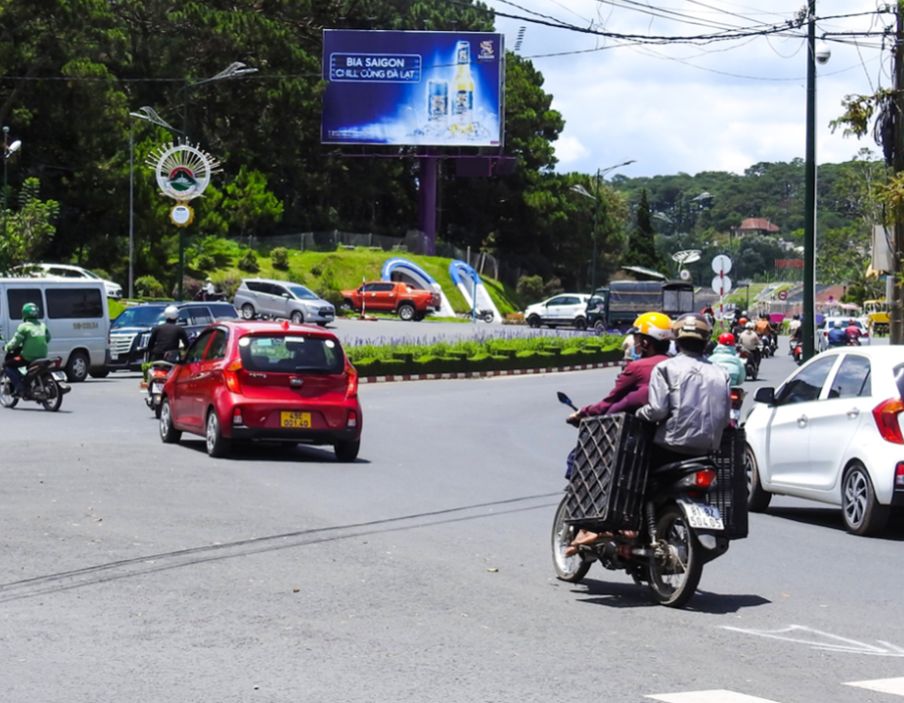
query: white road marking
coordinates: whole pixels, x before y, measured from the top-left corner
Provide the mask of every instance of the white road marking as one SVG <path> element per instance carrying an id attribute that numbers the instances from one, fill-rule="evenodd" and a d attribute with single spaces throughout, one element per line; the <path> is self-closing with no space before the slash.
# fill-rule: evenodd
<path id="1" fill-rule="evenodd" d="M 877 640 L 879 646 L 843 637 L 804 626 L 792 625 L 781 629 L 769 631 L 750 630 L 729 626 L 722 626 L 727 630 L 755 636 L 808 645 L 818 650 L 852 654 L 892 657 L 904 657 L 904 648 L 884 641 Z M 802 633 L 793 636 L 792 633 Z"/>
<path id="2" fill-rule="evenodd" d="M 707 690 L 649 695 L 644 697 L 668 703 L 778 703 L 772 700 L 748 695 L 727 690 Z"/>
<path id="3" fill-rule="evenodd" d="M 893 678 L 853 682 L 847 682 L 843 685 L 862 688 L 883 693 L 886 693 L 900 696 L 904 696 L 904 676 L 897 678 Z"/>

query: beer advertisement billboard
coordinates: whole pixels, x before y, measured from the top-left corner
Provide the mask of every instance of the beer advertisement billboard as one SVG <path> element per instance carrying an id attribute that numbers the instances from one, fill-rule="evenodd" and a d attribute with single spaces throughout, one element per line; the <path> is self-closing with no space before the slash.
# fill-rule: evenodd
<path id="1" fill-rule="evenodd" d="M 323 30 L 323 75 L 326 85 L 323 101 L 321 141 L 326 144 L 412 145 L 495 147 L 502 145 L 504 65 L 503 35 L 494 33 L 406 31 Z"/>

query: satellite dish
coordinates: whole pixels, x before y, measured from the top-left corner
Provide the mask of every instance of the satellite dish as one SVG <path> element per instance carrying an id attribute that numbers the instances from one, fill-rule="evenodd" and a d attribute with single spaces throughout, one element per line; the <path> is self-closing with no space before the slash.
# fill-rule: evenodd
<path id="1" fill-rule="evenodd" d="M 686 269 L 682 269 L 679 273 L 679 278 L 684 281 L 687 281 L 691 279 L 691 272 Z"/>
<path id="2" fill-rule="evenodd" d="M 676 252 L 671 256 L 672 260 L 681 265 L 692 263 L 699 261 L 702 254 L 701 250 L 695 250 L 684 250 Z"/>

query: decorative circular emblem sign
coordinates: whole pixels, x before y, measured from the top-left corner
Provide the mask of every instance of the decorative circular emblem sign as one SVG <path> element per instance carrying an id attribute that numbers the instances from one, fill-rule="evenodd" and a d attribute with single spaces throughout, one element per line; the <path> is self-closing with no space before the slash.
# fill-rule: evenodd
<path id="1" fill-rule="evenodd" d="M 186 144 L 176 145 L 171 144 L 148 156 L 148 162 L 154 169 L 158 186 L 163 194 L 181 203 L 187 202 L 201 195 L 209 184 L 211 173 L 218 169 L 219 164 L 213 157 L 194 146 Z"/>
<path id="2" fill-rule="evenodd" d="M 194 221 L 194 211 L 190 206 L 183 204 L 178 204 L 170 210 L 170 219 L 173 224 L 179 227 L 187 227 Z"/>

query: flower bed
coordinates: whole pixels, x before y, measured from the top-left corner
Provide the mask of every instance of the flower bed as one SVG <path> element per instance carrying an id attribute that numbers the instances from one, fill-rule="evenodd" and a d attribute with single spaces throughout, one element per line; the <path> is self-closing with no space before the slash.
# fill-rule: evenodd
<path id="1" fill-rule="evenodd" d="M 490 338 L 455 341 L 435 341 L 423 344 L 354 345 L 347 347 L 346 353 L 362 377 L 413 374 L 432 374 L 558 368 L 615 361 L 621 357 L 621 338 L 616 336 L 548 337 L 539 335 L 534 337 Z"/>

